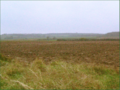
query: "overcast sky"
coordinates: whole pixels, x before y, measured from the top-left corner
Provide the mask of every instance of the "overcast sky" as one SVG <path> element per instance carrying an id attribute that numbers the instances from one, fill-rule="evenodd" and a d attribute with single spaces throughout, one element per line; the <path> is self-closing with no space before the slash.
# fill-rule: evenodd
<path id="1" fill-rule="evenodd" d="M 119 31 L 119 1 L 1 1 L 1 34 L 18 33 L 63 33 L 105 33 L 110 32 Z"/>

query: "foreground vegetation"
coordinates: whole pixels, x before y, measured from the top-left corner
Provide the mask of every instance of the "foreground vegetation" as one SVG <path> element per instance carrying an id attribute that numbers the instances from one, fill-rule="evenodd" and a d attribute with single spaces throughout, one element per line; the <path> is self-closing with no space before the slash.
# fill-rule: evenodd
<path id="1" fill-rule="evenodd" d="M 77 64 L 78 63 L 68 63 L 60 60 L 52 61 L 46 64 L 43 60 L 41 60 L 37 59 L 30 63 L 30 64 L 26 62 L 26 63 L 18 61 L 19 60 L 10 60 L 12 61 L 2 59 L 0 60 L 1 64 L 0 68 L 1 72 L 0 76 L 1 80 L 0 85 L 2 90 L 3 89 L 119 89 L 119 69 L 112 66 L 104 65 L 103 64 L 87 63 L 82 62 Z"/>
<path id="2" fill-rule="evenodd" d="M 0 76 L 1 80 L 0 85 L 1 89 L 119 89 L 119 42 L 117 41 L 65 41 L 5 41 L 1 43 L 0 65 Z"/>

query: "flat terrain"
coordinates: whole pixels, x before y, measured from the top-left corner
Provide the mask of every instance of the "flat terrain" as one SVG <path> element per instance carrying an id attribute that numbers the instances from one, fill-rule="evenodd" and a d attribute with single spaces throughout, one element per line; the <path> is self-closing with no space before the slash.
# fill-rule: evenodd
<path id="1" fill-rule="evenodd" d="M 22 61 L 26 61 L 30 62 L 36 59 L 37 58 L 39 58 L 47 62 L 54 60 L 61 60 L 69 62 L 75 62 L 80 63 L 81 61 L 84 62 L 92 63 L 94 62 L 99 64 L 100 63 L 111 65 L 119 66 L 119 41 L 4 41 L 2 42 L 1 43 L 1 53 L 6 56 L 14 59 L 18 59 Z"/>
<path id="2" fill-rule="evenodd" d="M 1 44 L 0 65 L 0 72 L 1 70 L 0 77 L 0 89 L 7 89 L 11 90 L 18 89 L 22 90 L 31 89 L 57 89 L 55 90 L 64 89 L 68 89 L 72 90 L 77 89 L 112 89 L 119 90 L 119 41 L 2 41 Z"/>

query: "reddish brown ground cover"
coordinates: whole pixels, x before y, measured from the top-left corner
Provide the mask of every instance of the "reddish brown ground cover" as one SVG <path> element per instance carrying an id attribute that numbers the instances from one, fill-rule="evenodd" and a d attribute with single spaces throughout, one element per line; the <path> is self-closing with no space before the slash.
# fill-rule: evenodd
<path id="1" fill-rule="evenodd" d="M 1 49 L 1 53 L 6 56 L 15 59 L 19 59 L 23 61 L 25 60 L 30 62 L 31 61 L 36 59 L 34 58 L 41 58 L 45 61 L 48 62 L 54 60 L 63 60 L 69 62 L 75 62 L 80 63 L 81 61 L 91 63 L 95 62 L 96 64 L 100 63 L 104 64 L 111 65 L 119 66 L 119 41 L 2 41 L 0 45 Z"/>

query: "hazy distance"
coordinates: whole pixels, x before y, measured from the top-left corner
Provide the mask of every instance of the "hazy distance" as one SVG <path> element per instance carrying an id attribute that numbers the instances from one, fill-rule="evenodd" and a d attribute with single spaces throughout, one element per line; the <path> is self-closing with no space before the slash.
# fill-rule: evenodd
<path id="1" fill-rule="evenodd" d="M 110 32 L 118 32 L 119 30 L 119 1 L 1 1 L 1 34 L 23 34 L 42 33 L 40 34 L 49 33 L 99 33 L 104 34 Z"/>

